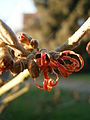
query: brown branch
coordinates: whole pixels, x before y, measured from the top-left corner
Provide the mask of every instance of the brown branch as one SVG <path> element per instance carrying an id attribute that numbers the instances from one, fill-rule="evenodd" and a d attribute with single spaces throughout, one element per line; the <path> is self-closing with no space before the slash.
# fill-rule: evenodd
<path id="1" fill-rule="evenodd" d="M 28 53 L 18 41 L 18 40 L 15 34 L 9 26 L 0 19 L 0 37 L 2 37 L 3 41 L 7 44 L 19 50 L 25 55 L 29 54 Z"/>
<path id="2" fill-rule="evenodd" d="M 55 50 L 56 52 L 60 52 L 66 50 L 71 50 L 78 46 L 80 43 L 81 38 L 90 30 L 90 16 L 83 25 L 70 37 L 69 38 L 63 45 L 56 48 Z"/>
<path id="3" fill-rule="evenodd" d="M 8 104 L 1 104 L 0 107 L 0 115 L 4 109 L 7 105 Z"/>
<path id="4" fill-rule="evenodd" d="M 80 40 L 90 29 L 90 16 L 85 23 L 70 37 L 64 44 L 65 45 L 60 46 L 54 50 L 57 52 L 60 52 L 64 50 L 68 50 L 67 49 L 71 50 L 78 46 L 80 44 Z M 21 83 L 22 82 L 24 82 L 24 80 L 27 76 L 28 78 L 29 73 L 27 69 L 25 70 L 18 75 L 13 79 L 4 85 L 0 88 L 0 96 L 7 92 L 7 91 L 11 89 L 15 86 Z"/>

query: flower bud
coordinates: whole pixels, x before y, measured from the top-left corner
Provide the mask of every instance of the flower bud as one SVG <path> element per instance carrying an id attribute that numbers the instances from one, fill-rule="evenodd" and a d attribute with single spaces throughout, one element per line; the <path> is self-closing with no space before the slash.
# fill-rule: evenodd
<path id="1" fill-rule="evenodd" d="M 33 78 L 37 78 L 39 76 L 40 72 L 40 70 L 37 64 L 34 60 L 30 60 L 28 64 L 28 69 L 31 77 Z"/>
<path id="2" fill-rule="evenodd" d="M 37 49 L 38 47 L 38 41 L 34 39 L 32 39 L 30 43 L 30 45 L 31 45 L 33 49 Z"/>

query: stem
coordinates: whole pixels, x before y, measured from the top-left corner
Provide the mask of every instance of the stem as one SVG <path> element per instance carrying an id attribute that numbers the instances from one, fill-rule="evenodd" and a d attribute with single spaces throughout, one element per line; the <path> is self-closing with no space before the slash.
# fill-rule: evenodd
<path id="1" fill-rule="evenodd" d="M 80 43 L 81 38 L 90 30 L 90 16 L 83 25 L 70 37 L 69 38 L 63 45 L 56 48 L 55 50 L 56 52 L 60 52 L 66 50 L 71 50 L 78 46 Z"/>
<path id="2" fill-rule="evenodd" d="M 11 89 L 15 86 L 25 81 L 24 80 L 24 79 L 29 76 L 29 72 L 26 68 L 24 71 L 19 74 L 14 78 L 7 83 L 1 87 L 0 88 L 0 97 L 2 95 Z"/>
<path id="3" fill-rule="evenodd" d="M 25 93 L 29 90 L 29 86 L 26 85 L 25 87 L 13 94 L 7 96 L 2 102 L 4 104 L 6 104 L 12 101 L 18 97 Z"/>

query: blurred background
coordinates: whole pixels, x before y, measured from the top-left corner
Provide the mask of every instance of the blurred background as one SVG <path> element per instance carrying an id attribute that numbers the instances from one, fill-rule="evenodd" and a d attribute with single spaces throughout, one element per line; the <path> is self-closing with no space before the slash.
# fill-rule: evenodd
<path id="1" fill-rule="evenodd" d="M 83 39 L 80 46 L 75 49 L 77 53 L 81 54 L 85 62 L 84 68 L 78 73 L 74 73 L 71 75 L 66 79 L 65 79 L 60 76 L 59 76 L 61 81 L 59 82 L 58 86 L 57 86 L 49 93 L 45 91 L 38 90 L 35 86 L 32 79 L 30 78 L 29 78 L 31 83 L 30 90 L 25 94 L 15 100 L 7 105 L 7 107 L 1 112 L 0 116 L 0 120 L 17 120 L 31 120 L 29 119 L 36 120 L 34 119 L 41 120 L 45 120 L 43 119 L 52 120 L 59 120 L 59 119 L 63 120 L 67 119 L 68 120 L 90 120 L 90 66 L 90 55 L 87 54 L 86 49 L 87 42 L 90 41 L 90 32 L 88 32 L 85 37 L 81 38 Z M 32 36 L 32 38 L 34 38 L 38 40 L 41 48 L 46 48 L 49 50 L 51 50 L 62 44 L 86 21 L 89 16 L 90 18 L 90 0 L 0 0 L 0 19 L 1 19 L 9 25 L 16 34 L 16 35 L 20 32 L 25 32 Z M 9 72 L 4 72 L 0 78 L 4 81 L 11 78 Z M 38 79 L 43 79 L 42 76 Z"/>

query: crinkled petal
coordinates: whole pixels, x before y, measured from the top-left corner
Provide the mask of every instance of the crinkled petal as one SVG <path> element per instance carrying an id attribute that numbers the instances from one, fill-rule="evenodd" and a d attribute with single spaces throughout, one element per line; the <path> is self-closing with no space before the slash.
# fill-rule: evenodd
<path id="1" fill-rule="evenodd" d="M 86 50 L 89 55 L 90 53 L 90 42 L 89 42 L 86 47 Z"/>

